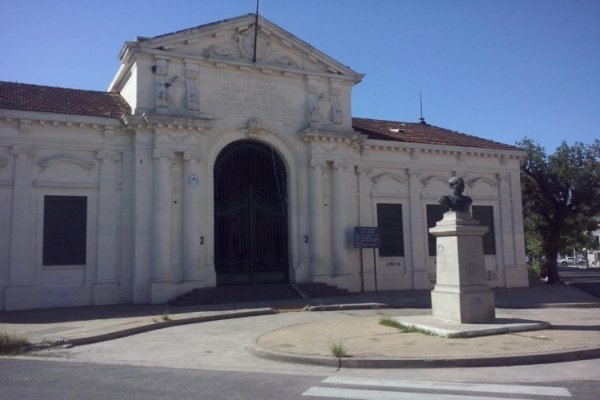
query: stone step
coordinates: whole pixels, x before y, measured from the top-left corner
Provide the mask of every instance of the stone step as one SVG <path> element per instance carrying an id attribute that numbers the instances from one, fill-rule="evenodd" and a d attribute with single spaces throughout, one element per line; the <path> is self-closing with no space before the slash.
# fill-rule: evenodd
<path id="1" fill-rule="evenodd" d="M 170 301 L 169 304 L 177 306 L 201 305 L 246 302 L 278 300 L 343 296 L 348 294 L 347 290 L 342 289 L 322 283 L 303 283 L 294 285 L 288 284 L 265 284 L 243 285 L 232 285 L 194 289 Z"/>
<path id="2" fill-rule="evenodd" d="M 348 290 L 339 288 L 335 286 L 330 285 L 323 283 L 296 283 L 295 285 L 299 291 L 305 295 L 308 298 L 333 297 L 344 296 L 349 294 Z"/>

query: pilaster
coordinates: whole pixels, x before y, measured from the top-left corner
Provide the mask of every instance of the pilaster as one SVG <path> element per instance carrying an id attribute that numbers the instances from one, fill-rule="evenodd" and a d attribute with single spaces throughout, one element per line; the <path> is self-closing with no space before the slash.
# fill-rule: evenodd
<path id="1" fill-rule="evenodd" d="M 32 284 L 35 278 L 35 264 L 34 255 L 36 254 L 34 246 L 35 228 L 35 216 L 34 189 L 32 184 L 33 174 L 33 166 L 31 160 L 36 155 L 36 150 L 30 146 L 19 145 L 12 148 L 10 153 L 15 156 L 13 197 L 12 202 L 11 227 L 9 284 Z"/>
<path id="2" fill-rule="evenodd" d="M 183 223 L 183 253 L 184 261 L 183 266 L 184 270 L 183 276 L 185 281 L 196 280 L 201 280 L 201 247 L 203 243 L 200 230 L 200 218 L 202 211 L 200 201 L 200 194 L 201 190 L 199 170 L 198 164 L 201 159 L 200 153 L 186 151 L 183 156 L 184 162 L 184 185 L 183 212 L 184 216 Z"/>
<path id="3" fill-rule="evenodd" d="M 152 215 L 153 215 L 152 246 L 152 282 L 165 282 L 169 280 L 170 264 L 171 220 L 171 187 L 170 164 L 174 157 L 173 151 L 162 149 L 157 149 L 153 151 L 154 165 L 154 181 Z"/>
<path id="4" fill-rule="evenodd" d="M 324 170 L 326 166 L 326 162 L 321 160 L 310 159 L 309 184 L 310 195 L 309 216 L 309 244 L 310 252 L 309 275 L 321 275 L 322 271 L 324 259 L 323 226 L 323 182 L 322 178 Z"/>
<path id="5" fill-rule="evenodd" d="M 348 165 L 345 160 L 335 160 L 332 164 L 332 181 L 331 185 L 332 191 L 331 201 L 332 211 L 331 217 L 332 231 L 332 268 L 331 275 L 336 276 L 346 272 L 347 265 L 346 232 L 346 220 L 345 216 L 346 204 L 346 186 L 345 171 Z"/>
<path id="6" fill-rule="evenodd" d="M 115 151 L 98 151 L 96 156 L 100 163 L 99 191 L 98 196 L 98 210 L 97 258 L 94 291 L 94 304 L 98 305 L 107 304 L 115 304 L 118 300 L 119 263 L 118 256 L 118 228 L 116 211 L 121 207 L 117 202 L 116 184 L 117 164 L 121 159 L 120 153 Z"/>
<path id="7" fill-rule="evenodd" d="M 18 145 L 11 148 L 11 154 L 15 156 L 14 169 L 11 221 L 10 249 L 8 286 L 5 293 L 5 309 L 12 310 L 34 308 L 38 306 L 38 289 L 36 285 L 35 244 L 35 218 L 34 189 L 32 184 L 33 174 L 32 158 L 36 155 L 36 151 L 32 146 Z M 30 125 L 25 125 L 26 130 Z"/>
<path id="8" fill-rule="evenodd" d="M 423 184 L 421 180 L 422 174 L 420 170 L 411 169 L 409 172 L 409 191 L 410 195 L 409 206 L 411 233 L 409 238 L 411 247 L 412 265 L 413 270 L 412 275 L 413 281 L 412 285 L 414 289 L 423 289 L 430 288 L 427 265 L 428 252 L 427 245 L 427 234 L 424 222 L 426 218 L 424 214 L 424 208 L 421 196 L 423 188 Z"/>
<path id="9" fill-rule="evenodd" d="M 528 278 L 527 267 L 525 263 L 525 256 L 526 258 L 523 222 L 523 217 L 522 212 L 513 212 L 512 217 L 512 237 L 514 241 L 514 252 L 515 260 L 513 264 L 515 268 L 506 268 L 505 273 L 506 287 L 524 287 L 528 286 Z M 512 210 L 522 210 L 522 204 L 520 180 L 520 171 L 515 171 L 510 174 L 510 189 L 512 205 L 511 206 Z"/>

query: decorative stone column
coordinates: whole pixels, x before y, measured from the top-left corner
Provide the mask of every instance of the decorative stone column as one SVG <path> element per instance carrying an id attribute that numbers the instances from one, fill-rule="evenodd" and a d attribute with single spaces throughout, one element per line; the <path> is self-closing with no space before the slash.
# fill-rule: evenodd
<path id="1" fill-rule="evenodd" d="M 482 236 L 487 232 L 488 228 L 480 225 L 478 221 L 474 220 L 469 213 L 453 211 L 445 212 L 443 219 L 428 231 L 437 237 L 437 283 L 431 294 L 433 317 L 440 320 L 456 323 L 484 323 L 491 322 L 495 317 L 494 295 L 487 284 L 482 243 Z"/>
<path id="2" fill-rule="evenodd" d="M 201 253 L 200 246 L 204 244 L 201 243 L 200 220 L 201 212 L 200 195 L 201 187 L 198 166 L 201 156 L 195 152 L 184 152 L 184 170 L 183 227 L 183 243 L 184 271 L 183 275 L 185 281 L 197 280 L 201 279 Z"/>
<path id="3" fill-rule="evenodd" d="M 323 186 L 322 177 L 324 169 L 326 165 L 325 161 L 312 159 L 310 160 L 309 183 L 310 194 L 309 217 L 309 249 L 310 253 L 309 260 L 309 275 L 319 275 L 323 273 L 322 271 L 324 258 L 323 251 L 324 251 L 323 240 Z"/>
<path id="4" fill-rule="evenodd" d="M 347 265 L 346 232 L 345 207 L 346 203 L 345 199 L 346 193 L 345 170 L 348 163 L 344 160 L 334 160 L 332 167 L 332 182 L 331 186 L 332 190 L 331 202 L 332 236 L 332 268 L 331 275 L 336 276 L 345 272 Z"/>
<path id="5" fill-rule="evenodd" d="M 152 240 L 152 281 L 157 282 L 165 282 L 169 280 L 170 258 L 171 224 L 171 199 L 170 164 L 174 157 L 173 151 L 162 149 L 157 149 L 153 151 L 154 164 L 154 193 L 152 213 L 153 217 Z"/>
<path id="6" fill-rule="evenodd" d="M 98 202 L 98 214 L 97 257 L 94 290 L 94 305 L 115 304 L 118 299 L 118 274 L 117 267 L 119 263 L 117 256 L 117 215 L 114 211 L 120 208 L 117 203 L 116 186 L 116 164 L 121 158 L 120 153 L 113 151 L 97 151 L 97 157 L 100 161 L 100 168 Z"/>

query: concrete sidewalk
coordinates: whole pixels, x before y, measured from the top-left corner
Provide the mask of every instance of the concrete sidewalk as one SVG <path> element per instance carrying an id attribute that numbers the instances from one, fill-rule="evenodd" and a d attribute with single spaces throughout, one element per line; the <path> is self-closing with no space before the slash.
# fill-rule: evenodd
<path id="1" fill-rule="evenodd" d="M 183 308 L 164 306 L 124 306 L 71 308 L 5 312 L 0 313 L 0 330 L 26 335 L 32 343 L 49 342 L 82 345 L 185 324 L 190 324 L 230 318 L 254 317 L 281 312 L 301 312 L 306 315 L 307 310 L 339 310 L 307 322 L 296 324 L 287 322 L 276 329 L 264 333 L 254 340 L 251 350 L 256 355 L 280 360 L 336 366 L 340 361 L 332 357 L 330 348 L 333 343 L 342 343 L 349 353 L 341 361 L 346 367 L 463 366 L 503 365 L 547 362 L 600 357 L 600 304 L 598 299 L 570 286 L 548 286 L 542 285 L 529 288 L 495 290 L 498 318 L 546 321 L 552 324 L 552 329 L 534 332 L 465 339 L 447 339 L 416 333 L 399 333 L 396 329 L 378 324 L 382 316 L 417 315 L 430 314 L 430 291 L 402 291 L 358 294 L 335 298 L 228 304 L 214 306 Z"/>

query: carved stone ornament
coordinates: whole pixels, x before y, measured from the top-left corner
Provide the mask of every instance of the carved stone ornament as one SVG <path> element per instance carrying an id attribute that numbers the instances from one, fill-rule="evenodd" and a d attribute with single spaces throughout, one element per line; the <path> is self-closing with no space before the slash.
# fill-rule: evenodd
<path id="1" fill-rule="evenodd" d="M 249 135 L 257 135 L 261 133 L 262 133 L 262 131 L 261 122 L 259 118 L 254 117 L 248 119 L 246 125 L 246 130 Z"/>
<path id="2" fill-rule="evenodd" d="M 254 44 L 255 38 L 254 25 L 251 25 L 249 28 L 235 35 L 234 39 L 237 43 L 238 49 L 244 58 L 252 60 L 254 56 Z M 271 42 L 269 38 L 259 30 L 257 35 L 256 55 L 256 59 L 259 60 L 266 58 L 269 54 Z"/>
<path id="3" fill-rule="evenodd" d="M 221 44 L 213 44 L 204 50 L 204 56 L 209 57 L 215 57 L 219 58 L 221 57 L 225 58 L 230 57 L 237 56 L 237 52 L 232 46 Z"/>

